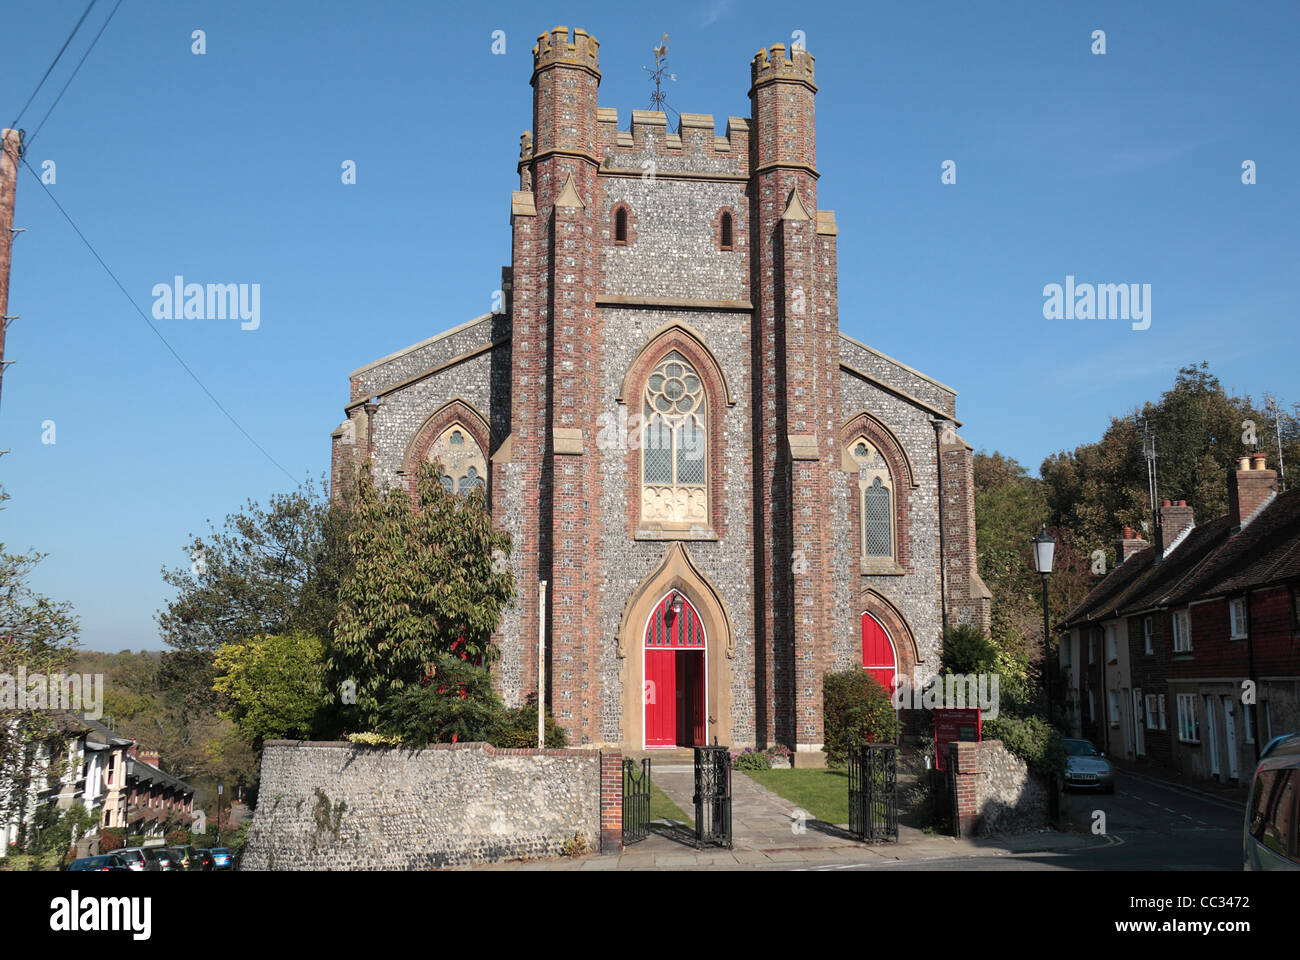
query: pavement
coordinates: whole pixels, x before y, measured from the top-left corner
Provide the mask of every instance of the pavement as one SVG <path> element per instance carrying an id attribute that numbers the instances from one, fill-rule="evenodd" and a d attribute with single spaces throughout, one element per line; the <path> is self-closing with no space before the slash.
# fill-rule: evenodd
<path id="1" fill-rule="evenodd" d="M 461 869 L 504 871 L 560 870 L 565 871 L 735 869 L 835 869 L 946 862 L 1069 851 L 1108 845 L 1108 839 L 1085 833 L 1064 833 L 1048 829 L 1019 835 L 966 838 L 933 835 L 900 823 L 898 842 L 867 844 L 854 840 L 845 824 L 834 825 L 819 821 L 738 771 L 733 778 L 733 848 L 696 848 L 693 831 L 684 824 L 663 820 L 654 822 L 645 840 L 626 846 L 622 853 L 543 861 L 512 861 Z M 681 810 L 692 810 L 693 774 L 690 764 L 671 764 L 655 767 L 654 782 Z"/>
<path id="2" fill-rule="evenodd" d="M 1191 777 L 1159 765 L 1141 763 L 1110 757 L 1113 766 L 1132 777 L 1148 783 L 1161 785 L 1174 790 L 1206 799 L 1233 804 L 1244 809 L 1248 798 L 1253 767 L 1246 773 L 1244 782 L 1221 782 L 1198 777 Z"/>

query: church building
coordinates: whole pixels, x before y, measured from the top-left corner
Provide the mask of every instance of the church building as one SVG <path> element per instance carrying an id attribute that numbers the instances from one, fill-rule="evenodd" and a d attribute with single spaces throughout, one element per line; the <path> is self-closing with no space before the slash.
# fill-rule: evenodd
<path id="1" fill-rule="evenodd" d="M 332 434 L 335 478 L 344 466 L 369 459 L 378 483 L 411 485 L 421 461 L 436 460 L 456 493 L 483 488 L 495 525 L 512 537 L 516 598 L 499 627 L 495 682 L 508 703 L 518 704 L 544 684 L 546 699 L 573 746 L 618 745 L 628 752 L 709 743 L 791 747 L 799 766 L 823 763 L 823 674 L 860 665 L 888 684 L 898 672 L 936 672 L 944 624 L 989 625 L 989 593 L 977 573 L 971 448 L 959 437 L 954 388 L 839 332 L 837 218 L 820 203 L 814 116 L 814 57 L 800 46 L 760 49 L 750 64 L 750 117 L 730 117 L 720 137 L 711 114 L 684 113 L 672 131 L 664 113 L 634 110 L 625 128 L 615 109 L 598 105 L 598 42 L 583 30 L 555 27 L 533 48 L 533 124 L 521 138 L 517 189 L 511 194 L 512 263 L 504 269 L 499 308 L 354 370 L 345 420 Z M 827 193 L 858 188 L 858 176 L 832 173 Z M 872 277 L 865 264 L 849 274 L 859 284 Z M 858 317 L 857 329 L 889 318 Z"/>

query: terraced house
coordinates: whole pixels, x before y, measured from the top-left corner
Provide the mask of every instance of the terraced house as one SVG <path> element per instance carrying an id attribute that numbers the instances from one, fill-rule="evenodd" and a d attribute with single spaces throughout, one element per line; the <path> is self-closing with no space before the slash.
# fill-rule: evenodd
<path id="1" fill-rule="evenodd" d="M 749 65 L 749 117 L 730 116 L 721 136 L 709 114 L 685 113 L 672 131 L 664 113 L 635 110 L 624 127 L 615 109 L 598 105 L 598 42 L 584 31 L 559 27 L 540 36 L 533 52 L 533 124 L 521 138 L 517 187 L 509 196 L 513 260 L 503 271 L 501 308 L 354 370 L 345 421 L 333 433 L 334 471 L 367 458 L 382 483 L 411 484 L 420 461 L 437 460 L 452 491 L 484 490 L 495 522 L 512 536 L 517 599 L 500 626 L 496 682 L 511 704 L 538 690 L 539 653 L 548 701 L 574 744 L 609 744 L 635 750 L 708 743 L 791 746 L 799 764 L 822 761 L 822 675 L 858 663 L 888 681 L 897 670 L 936 668 L 943 622 L 988 624 L 989 596 L 976 571 L 971 450 L 957 431 L 956 393 L 951 387 L 843 334 L 839 328 L 837 220 L 819 194 L 858 189 L 853 172 L 822 185 L 816 154 L 814 57 L 800 47 L 760 49 Z M 859 316 L 859 327 L 889 319 Z"/>
<path id="2" fill-rule="evenodd" d="M 1266 466 L 1266 455 L 1241 457 L 1227 476 L 1229 513 L 1199 525 L 1186 502 L 1163 502 L 1159 537 L 1152 545 L 1125 532 L 1116 549 L 1121 562 L 1063 622 L 1070 632 L 1061 655 L 1069 688 L 1074 733 L 1093 739 L 1100 749 L 1134 761 L 1162 764 L 1194 776 L 1227 782 L 1247 780 L 1263 745 L 1274 736 L 1300 729 L 1300 489 L 1279 494 L 1277 473 Z"/>

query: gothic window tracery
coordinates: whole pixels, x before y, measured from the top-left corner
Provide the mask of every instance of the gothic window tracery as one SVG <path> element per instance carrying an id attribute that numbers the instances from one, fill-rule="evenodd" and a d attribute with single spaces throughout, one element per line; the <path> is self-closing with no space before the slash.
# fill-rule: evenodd
<path id="1" fill-rule="evenodd" d="M 642 405 L 644 424 L 642 439 L 642 520 L 661 523 L 708 524 L 707 394 L 699 373 L 683 355 L 674 349 L 663 358 L 647 379 Z"/>
<path id="2" fill-rule="evenodd" d="M 896 540 L 894 525 L 894 487 L 887 463 L 881 452 L 864 437 L 859 437 L 850 444 L 851 457 L 857 467 L 861 528 L 860 544 L 861 556 L 865 561 L 894 560 Z"/>
<path id="3" fill-rule="evenodd" d="M 429 460 L 440 464 L 441 471 L 440 478 L 448 492 L 458 495 L 468 495 L 473 489 L 485 489 L 487 474 L 486 459 L 470 433 L 460 423 L 455 423 L 442 432 L 430 447 L 428 453 Z"/>

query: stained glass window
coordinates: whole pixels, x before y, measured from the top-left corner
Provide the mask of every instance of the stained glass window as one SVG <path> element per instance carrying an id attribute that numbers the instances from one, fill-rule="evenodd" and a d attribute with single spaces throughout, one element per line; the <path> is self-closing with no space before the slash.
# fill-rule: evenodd
<path id="1" fill-rule="evenodd" d="M 441 469 L 441 481 L 448 492 L 464 495 L 475 489 L 485 489 L 487 471 L 485 457 L 472 436 L 460 424 L 454 424 L 443 431 L 429 448 L 428 459 L 439 464 Z"/>
<path id="2" fill-rule="evenodd" d="M 664 357 L 648 379 L 643 402 L 644 430 L 642 440 L 642 519 L 661 522 L 707 523 L 707 398 L 701 378 L 690 363 L 676 350 Z"/>
<path id="3" fill-rule="evenodd" d="M 890 559 L 894 557 L 893 515 L 894 511 L 894 490 L 887 463 L 881 453 L 865 438 L 859 438 L 849 446 L 858 469 L 858 483 L 861 507 L 861 549 L 863 558 Z"/>

